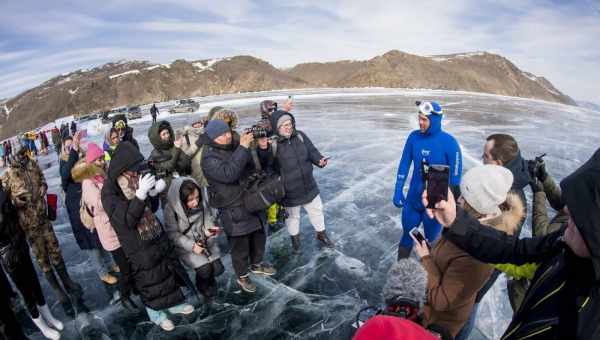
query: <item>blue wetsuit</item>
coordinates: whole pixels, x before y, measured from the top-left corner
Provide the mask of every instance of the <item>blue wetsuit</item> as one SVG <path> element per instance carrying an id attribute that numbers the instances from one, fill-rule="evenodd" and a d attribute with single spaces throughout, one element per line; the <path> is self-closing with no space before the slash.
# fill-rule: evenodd
<path id="1" fill-rule="evenodd" d="M 428 165 L 439 164 L 448 165 L 450 169 L 449 186 L 456 186 L 460 184 L 462 169 L 462 157 L 460 148 L 455 138 L 441 129 L 441 123 L 443 115 L 433 114 L 428 116 L 430 123 L 430 128 L 423 134 L 419 130 L 413 131 L 409 136 L 404 147 L 397 174 L 397 178 L 393 202 L 398 207 L 403 207 L 402 216 L 403 233 L 400 242 L 401 247 L 412 249 L 413 241 L 408 232 L 423 221 L 426 239 L 431 243 L 439 236 L 441 225 L 434 219 L 430 219 L 427 215 L 421 197 L 425 187 L 421 162 L 426 161 Z M 404 197 L 403 188 L 410 169 L 411 161 L 413 165 L 413 173 L 407 197 Z"/>

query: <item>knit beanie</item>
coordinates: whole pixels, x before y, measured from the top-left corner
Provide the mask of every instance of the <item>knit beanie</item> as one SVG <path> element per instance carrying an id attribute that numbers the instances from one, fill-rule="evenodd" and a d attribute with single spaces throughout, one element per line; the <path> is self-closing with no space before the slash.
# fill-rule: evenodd
<path id="1" fill-rule="evenodd" d="M 277 121 L 277 129 L 279 129 L 285 122 L 293 120 L 291 119 L 293 118 L 289 115 L 287 114 L 283 114 Z"/>
<path id="2" fill-rule="evenodd" d="M 86 163 L 90 164 L 92 163 L 99 158 L 103 157 L 104 156 L 104 152 L 103 151 L 97 144 L 93 143 L 89 143 L 87 148 L 86 157 Z"/>
<path id="3" fill-rule="evenodd" d="M 221 120 L 213 120 L 209 121 L 206 127 L 205 132 L 210 139 L 213 140 L 226 133 L 230 131 L 230 129 L 228 125 L 225 121 Z"/>
<path id="4" fill-rule="evenodd" d="M 500 214 L 499 205 L 506 201 L 507 195 L 513 183 L 513 174 L 507 169 L 501 166 L 495 165 L 482 165 L 470 169 L 463 177 L 460 186 L 462 196 L 469 205 L 476 211 L 481 214 Z"/>

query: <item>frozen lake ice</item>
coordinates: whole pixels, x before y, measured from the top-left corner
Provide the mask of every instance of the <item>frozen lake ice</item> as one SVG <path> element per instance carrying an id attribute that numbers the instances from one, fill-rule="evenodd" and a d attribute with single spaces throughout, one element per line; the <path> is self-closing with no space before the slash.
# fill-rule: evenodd
<path id="1" fill-rule="evenodd" d="M 92 312 L 78 315 L 75 320 L 66 318 L 44 279 L 40 277 L 46 296 L 61 319 L 67 321 L 62 339 L 289 339 L 350 339 L 354 331 L 350 326 L 360 308 L 382 303 L 381 291 L 387 271 L 396 257 L 397 243 L 401 235 L 400 210 L 393 206 L 392 199 L 396 171 L 404 143 L 410 132 L 418 127 L 415 100 L 437 100 L 445 110 L 444 129 L 454 135 L 462 146 L 465 170 L 479 163 L 486 135 L 506 132 L 516 137 L 526 159 L 545 153 L 548 171 L 557 179 L 561 179 L 587 160 L 600 145 L 600 113 L 586 109 L 534 100 L 460 92 L 420 90 L 366 89 L 320 89 L 279 91 L 197 98 L 201 104 L 199 111 L 192 114 L 169 115 L 166 109 L 172 102 L 160 103 L 161 118 L 168 119 L 176 129 L 199 119 L 213 106 L 220 105 L 236 110 L 240 114 L 242 128 L 251 126 L 259 118 L 258 103 L 265 99 L 285 100 L 289 94 L 294 95 L 297 127 L 308 135 L 324 155 L 331 156 L 328 168 L 314 170 L 323 198 L 327 228 L 336 245 L 335 251 L 319 250 L 314 239 L 314 231 L 304 216 L 301 228 L 303 255 L 292 257 L 289 236 L 284 228 L 269 236 L 267 258 L 279 271 L 274 277 L 257 279 L 258 291 L 253 297 L 240 293 L 233 277 L 229 256 L 225 256 L 226 273 L 219 278 L 219 296 L 210 307 L 204 306 L 186 291 L 190 301 L 199 308 L 192 316 L 175 318 L 177 329 L 169 334 L 150 323 L 145 313 L 131 314 L 110 303 L 114 290 L 102 285 L 75 243 L 64 206 L 54 226 L 70 271 L 75 279 L 85 287 L 84 301 Z M 510 321 L 512 311 L 508 302 L 505 279 L 500 277 L 481 305 L 474 339 L 498 339 Z M 39 157 L 52 193 L 61 191 L 57 160 L 55 154 Z M 145 116 L 140 120 L 130 122 L 144 155 L 148 156 L 152 148 L 146 136 L 151 117 Z M 102 143 L 104 127 L 93 121 L 87 124 L 89 140 Z M 43 339 L 30 322 L 23 321 L 32 339 Z M 529 222 L 522 235 L 530 234 Z"/>

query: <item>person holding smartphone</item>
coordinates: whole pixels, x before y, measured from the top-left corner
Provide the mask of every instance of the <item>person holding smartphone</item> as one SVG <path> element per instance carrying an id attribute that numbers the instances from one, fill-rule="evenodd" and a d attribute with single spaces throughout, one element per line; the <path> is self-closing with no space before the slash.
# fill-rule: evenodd
<path id="1" fill-rule="evenodd" d="M 208 206 L 196 181 L 190 177 L 179 177 L 173 180 L 168 192 L 168 202 L 164 214 L 167 234 L 175 246 L 177 253 L 184 264 L 196 272 L 196 288 L 207 300 L 217 295 L 217 286 L 216 277 L 222 274 L 224 270 L 216 237 L 220 232 L 220 228 L 216 226 L 211 215 L 205 211 Z"/>
<path id="2" fill-rule="evenodd" d="M 409 235 L 409 231 L 423 223 L 425 231 L 425 236 L 429 242 L 433 242 L 439 235 L 441 228 L 440 224 L 434 219 L 428 217 L 420 198 L 425 188 L 425 176 L 424 169 L 430 165 L 449 165 L 449 185 L 456 188 L 460 183 L 462 171 L 462 156 L 459 144 L 454 137 L 442 130 L 443 110 L 437 102 L 416 102 L 418 110 L 419 129 L 412 132 L 406 141 L 398 169 L 397 174 L 393 203 L 397 208 L 402 208 L 402 225 L 404 231 L 400 240 L 398 251 L 398 259 L 409 257 L 414 242 Z M 408 192 L 405 198 L 403 190 L 412 163 L 413 165 L 413 173 Z"/>
<path id="3" fill-rule="evenodd" d="M 415 250 L 427 273 L 427 302 L 425 306 L 425 324 L 437 324 L 447 328 L 455 339 L 467 339 L 469 334 L 460 334 L 463 327 L 468 320 L 475 303 L 476 295 L 490 277 L 493 271 L 492 265 L 481 262 L 451 242 L 443 235 L 432 249 L 418 232 L 409 233 L 415 243 Z M 517 194 L 509 192 L 513 182 L 513 174 L 504 167 L 493 165 L 484 165 L 470 169 L 465 175 L 460 187 L 462 196 L 458 199 L 458 204 L 470 215 L 481 223 L 511 235 L 518 229 L 520 221 L 525 215 L 524 206 Z"/>

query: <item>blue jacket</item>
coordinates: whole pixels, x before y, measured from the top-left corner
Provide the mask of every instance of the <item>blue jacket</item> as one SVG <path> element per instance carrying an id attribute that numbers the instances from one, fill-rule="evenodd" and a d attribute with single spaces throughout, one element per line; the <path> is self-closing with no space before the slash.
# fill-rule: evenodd
<path id="1" fill-rule="evenodd" d="M 431 125 L 425 133 L 421 133 L 420 130 L 413 131 L 409 136 L 406 142 L 400 162 L 397 174 L 397 179 L 393 201 L 396 206 L 402 206 L 407 202 L 414 208 L 418 210 L 425 209 L 421 202 L 421 197 L 425 187 L 421 164 L 424 159 L 429 165 L 436 164 L 448 165 L 450 168 L 449 186 L 459 186 L 462 172 L 462 157 L 459 145 L 453 136 L 441 130 L 442 115 L 431 114 L 429 117 Z M 413 173 L 410 186 L 407 197 L 404 197 L 403 188 L 410 169 L 411 161 L 413 164 Z"/>

